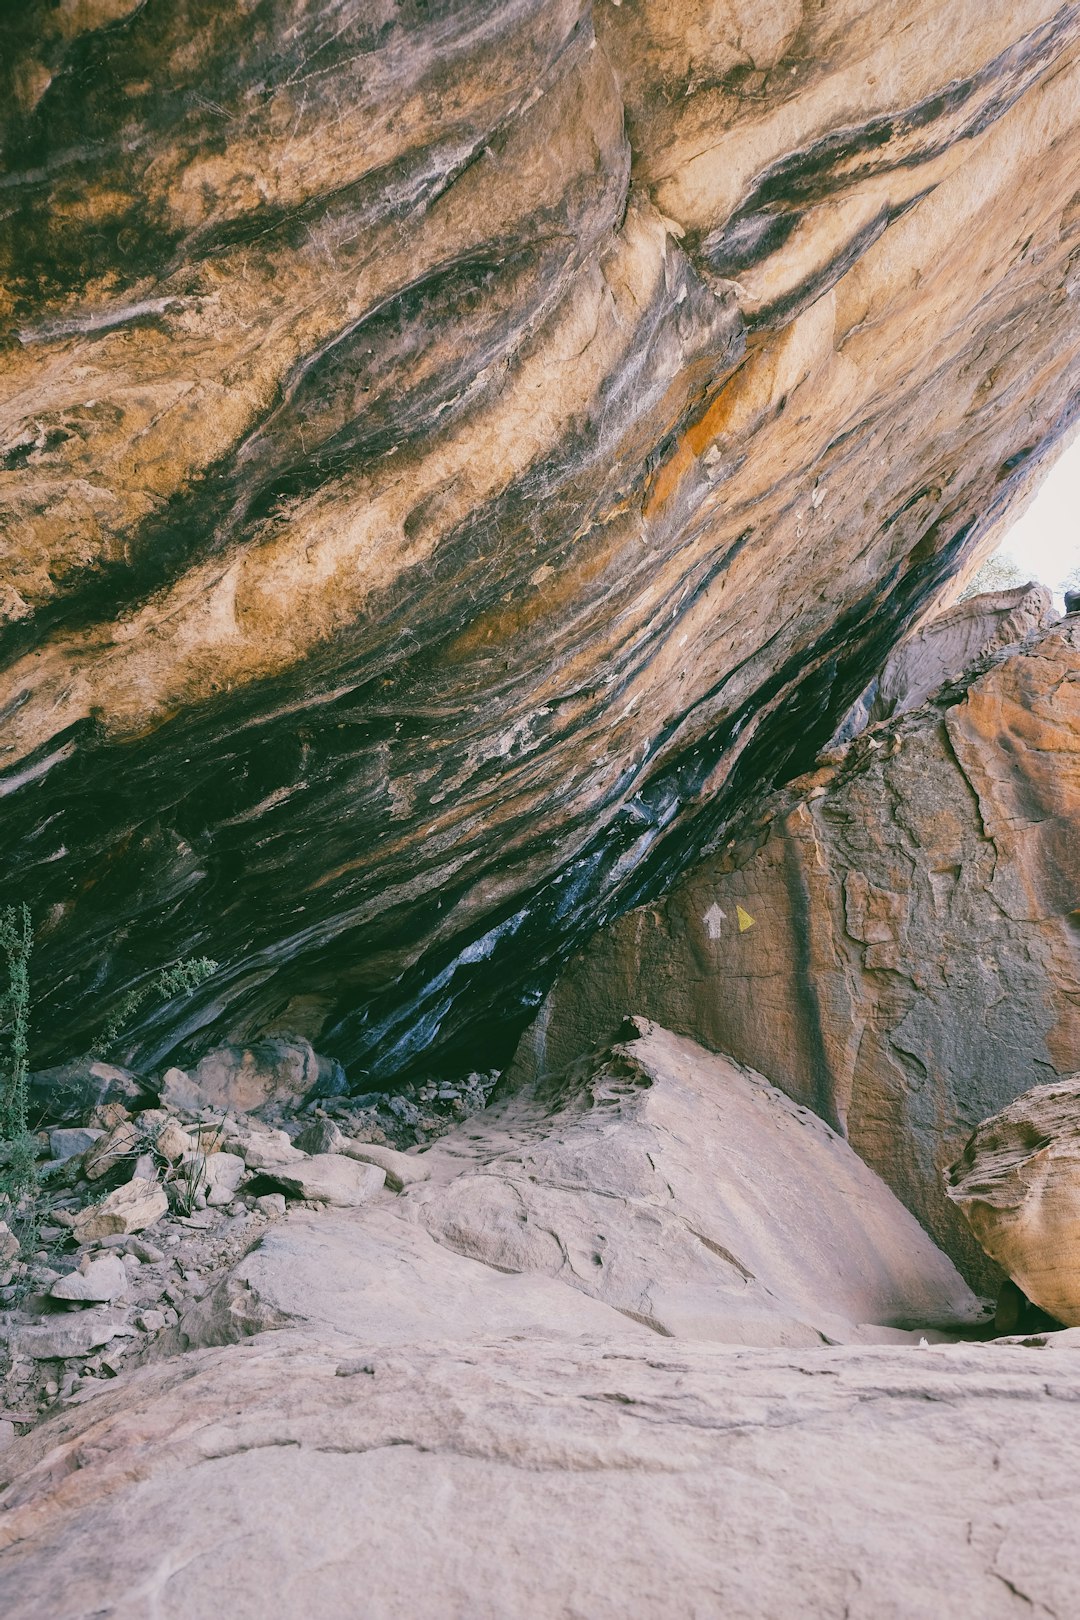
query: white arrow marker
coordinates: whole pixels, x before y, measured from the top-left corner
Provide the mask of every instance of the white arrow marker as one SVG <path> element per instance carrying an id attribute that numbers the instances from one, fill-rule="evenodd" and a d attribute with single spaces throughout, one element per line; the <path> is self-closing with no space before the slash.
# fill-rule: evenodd
<path id="1" fill-rule="evenodd" d="M 726 918 L 726 913 L 715 902 L 704 915 L 702 919 L 708 936 L 712 941 L 718 939 L 722 931 L 722 924 Z"/>

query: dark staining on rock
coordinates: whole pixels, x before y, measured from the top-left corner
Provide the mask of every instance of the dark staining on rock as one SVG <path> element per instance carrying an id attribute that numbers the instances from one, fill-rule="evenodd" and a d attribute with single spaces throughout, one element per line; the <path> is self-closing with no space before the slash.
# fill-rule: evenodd
<path id="1" fill-rule="evenodd" d="M 818 205 L 876 177 L 926 165 L 960 141 L 973 139 L 1004 115 L 1053 62 L 1065 43 L 1080 33 L 1080 8 L 1070 3 L 973 75 L 951 84 L 899 113 L 871 118 L 856 128 L 832 131 L 808 147 L 780 159 L 763 174 L 735 212 L 720 225 L 689 243 L 716 276 L 736 279 L 750 267 L 780 252 L 804 217 Z M 781 325 L 836 281 L 886 228 L 926 193 L 883 208 L 827 266 L 787 298 L 757 313 L 752 324 L 759 326 Z"/>
<path id="2" fill-rule="evenodd" d="M 182 274 L 189 261 L 277 235 L 296 245 L 316 221 L 333 233 L 334 215 L 346 214 L 354 234 L 378 216 L 422 206 L 453 181 L 570 46 L 578 48 L 586 7 L 578 0 L 546 5 L 540 0 L 508 8 L 477 0 L 432 7 L 410 0 L 397 5 L 394 21 L 361 5 L 346 21 L 315 7 L 305 15 L 289 0 L 263 0 L 239 14 L 203 0 L 174 4 L 147 0 L 123 18 L 65 41 L 50 23 L 51 5 L 41 0 L 0 23 L 0 60 L 8 60 L 7 118 L 0 121 L 6 178 L 0 264 L 13 286 L 16 324 L 32 326 L 44 305 L 66 303 L 106 278 L 122 291 L 152 276 L 158 282 Z M 190 166 L 243 141 L 272 143 L 335 125 L 343 104 L 369 110 L 373 126 L 384 129 L 392 101 L 423 111 L 423 118 L 401 119 L 395 161 L 325 193 L 313 174 L 310 193 L 286 204 L 231 202 L 231 188 L 202 187 L 205 221 L 181 222 L 168 200 Z M 473 72 L 483 62 L 486 102 L 454 119 L 445 80 L 459 54 Z M 18 88 L 36 70 L 46 87 L 28 111 Z M 81 199 L 89 188 L 102 204 L 85 223 Z M 240 173 L 239 198 L 252 192 L 252 174 Z M 290 114 L 283 129 L 277 99 Z"/>

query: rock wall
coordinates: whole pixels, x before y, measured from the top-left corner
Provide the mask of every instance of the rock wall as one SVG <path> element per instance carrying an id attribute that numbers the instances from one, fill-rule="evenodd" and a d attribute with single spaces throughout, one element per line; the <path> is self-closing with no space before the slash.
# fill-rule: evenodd
<path id="1" fill-rule="evenodd" d="M 27 1 L 0 21 L 4 162 L 0 497 L 3 501 L 0 884 L 35 913 L 36 1062 L 67 1058 L 165 961 L 208 954 L 221 971 L 191 998 L 143 1006 L 118 1051 L 149 1065 L 215 1038 L 286 1026 L 383 1078 L 429 1062 L 485 1069 L 498 1062 L 564 956 L 600 921 L 671 881 L 748 795 L 805 767 L 895 642 L 1047 466 L 1075 417 L 1080 206 L 1073 157 L 1080 110 L 1080 6 L 1055 0 L 831 0 L 830 5 L 484 0 L 434 6 L 363 0 L 253 0 L 239 8 L 160 0 Z"/>
<path id="2" fill-rule="evenodd" d="M 989 1283 L 985 1259 L 945 1193 L 942 1175 L 977 1125 L 1031 1086 L 1074 1071 L 1080 1046 L 1080 616 L 1070 617 L 931 705 L 864 734 L 820 769 L 768 800 L 761 815 L 685 878 L 661 905 L 638 908 L 598 935 L 563 974 L 522 1043 L 516 1074 L 555 1071 L 605 1038 L 627 1012 L 642 1013 L 756 1068 L 839 1129 L 969 1275 Z"/>

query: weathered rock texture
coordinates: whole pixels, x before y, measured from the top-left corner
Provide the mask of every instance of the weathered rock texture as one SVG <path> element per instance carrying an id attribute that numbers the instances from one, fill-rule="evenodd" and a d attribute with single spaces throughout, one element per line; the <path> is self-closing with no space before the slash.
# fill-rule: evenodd
<path id="1" fill-rule="evenodd" d="M 1013 589 L 987 593 L 959 602 L 949 610 L 933 614 L 899 644 L 839 728 L 836 741 L 842 744 L 870 724 L 920 706 L 947 682 L 960 679 L 991 652 L 1018 644 L 1037 630 L 1046 628 L 1057 619 L 1048 587 L 1030 584 Z"/>
<path id="2" fill-rule="evenodd" d="M 517 1096 L 471 1119 L 420 1156 L 428 1179 L 349 1211 L 291 1214 L 117 1379 L 59 1412 L 0 1453 L 0 1579 L 5 1620 L 254 1617 L 416 1619 L 665 1620 L 673 1613 L 744 1620 L 927 1619 L 944 1611 L 996 1619 L 1072 1613 L 1080 1586 L 1075 1537 L 1080 1360 L 1073 1333 L 1002 1346 L 925 1343 L 891 1321 L 951 1315 L 955 1331 L 974 1303 L 956 1273 L 882 1184 L 825 1124 L 758 1078 L 655 1027 L 648 1027 L 552 1086 Z M 69 1354 L 48 1325 L 23 1331 L 29 1356 Z M 62 1322 L 101 1343 L 124 1329 L 101 1318 Z"/>
<path id="3" fill-rule="evenodd" d="M 966 1217 L 980 1243 L 1031 1300 L 1060 1322 L 1080 1327 L 1080 1075 L 1074 1075 L 1060 1083 L 1036 1087 L 981 1124 L 948 1174 L 948 1193 Z"/>
<path id="4" fill-rule="evenodd" d="M 612 1333 L 626 1321 L 663 1336 L 762 1346 L 901 1341 L 931 1329 L 957 1333 L 980 1324 L 982 1309 L 955 1269 L 886 1187 L 828 1126 L 759 1077 L 653 1025 L 572 1069 L 559 1084 L 488 1110 L 411 1161 L 427 1170 L 398 1199 L 377 1201 L 370 1214 L 318 1218 L 275 1231 L 183 1319 L 171 1345 L 184 1348 L 225 1342 L 260 1328 L 308 1323 L 386 1343 L 408 1334 L 455 1338 L 507 1332 Z M 295 1166 L 299 1180 L 326 1162 L 381 1177 L 382 1171 L 332 1155 Z M 292 1166 L 274 1174 L 286 1187 Z"/>
<path id="5" fill-rule="evenodd" d="M 19 1476 L 3 1497 L 1 1571 L 7 1620 L 78 1620 L 104 1612 L 118 1620 L 210 1620 L 214 1617 L 349 1620 L 359 1609 L 373 1620 L 495 1620 L 587 1614 L 601 1620 L 665 1620 L 673 1613 L 745 1620 L 924 1619 L 946 1612 L 996 1620 L 1073 1614 L 1080 1586 L 1076 1536 L 1080 1350 L 1002 1346 L 761 1351 L 616 1337 L 560 1345 L 528 1335 L 477 1345 L 407 1341 L 390 1349 L 349 1338 L 287 1332 L 125 1375 L 89 1406 L 59 1416 L 3 1454 L 3 1469 Z"/>
<path id="6" fill-rule="evenodd" d="M 38 1062 L 67 1057 L 164 960 L 207 953 L 224 966 L 190 1001 L 142 1008 L 127 1053 L 155 1062 L 201 1031 L 244 1038 L 271 1024 L 314 1034 L 329 1053 L 392 1075 L 441 1046 L 445 1063 L 489 1067 L 523 1004 L 536 1005 L 559 958 L 598 921 L 669 881 L 748 792 L 804 769 L 900 634 L 1031 484 L 1072 423 L 1078 380 L 1080 9 L 1072 0 L 835 0 L 835 4 L 469 0 L 446 4 L 279 0 L 210 8 L 191 0 L 27 1 L 2 19 L 4 377 L 0 413 L 4 552 L 0 879 L 5 899 L 28 898 L 37 918 Z"/>
<path id="7" fill-rule="evenodd" d="M 945 1194 L 941 1177 L 977 1124 L 1034 1084 L 1074 1071 L 1080 1044 L 1080 617 L 1071 617 L 938 702 L 858 738 L 840 758 L 771 798 L 759 819 L 684 879 L 662 905 L 638 908 L 597 936 L 566 971 L 522 1043 L 517 1072 L 555 1071 L 605 1039 L 626 1011 L 640 1012 L 756 1068 L 839 1129 L 960 1264 L 987 1281 L 985 1261 Z"/>

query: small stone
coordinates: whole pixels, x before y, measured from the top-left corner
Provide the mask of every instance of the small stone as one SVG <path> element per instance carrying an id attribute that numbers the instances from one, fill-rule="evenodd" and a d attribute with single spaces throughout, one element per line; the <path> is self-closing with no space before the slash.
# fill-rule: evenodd
<path id="1" fill-rule="evenodd" d="M 89 1126 L 104 1133 L 110 1131 L 120 1124 L 130 1119 L 130 1114 L 128 1110 L 122 1103 L 113 1101 L 100 1104 L 94 1108 L 90 1115 Z"/>
<path id="2" fill-rule="evenodd" d="M 129 1119 L 121 1121 L 92 1146 L 85 1156 L 83 1163 L 83 1174 L 91 1181 L 100 1179 L 113 1169 L 124 1159 L 135 1155 L 140 1138 L 137 1128 Z"/>
<path id="3" fill-rule="evenodd" d="M 106 1254 L 99 1259 L 85 1260 L 77 1271 L 72 1272 L 53 1283 L 49 1293 L 52 1298 L 69 1301 L 107 1303 L 121 1297 L 127 1292 L 128 1278 L 123 1259 L 116 1254 Z"/>
<path id="4" fill-rule="evenodd" d="M 156 1180 L 157 1169 L 153 1155 L 144 1153 L 137 1158 L 133 1170 L 133 1178 L 138 1178 L 146 1180 Z"/>
<path id="5" fill-rule="evenodd" d="M 143 1262 L 152 1264 L 165 1259 L 164 1251 L 145 1238 L 136 1236 L 129 1239 L 126 1245 L 127 1252 Z"/>
<path id="6" fill-rule="evenodd" d="M 168 1199 L 159 1184 L 139 1178 L 133 1180 L 112 1192 L 99 1204 L 91 1206 L 81 1212 L 76 1221 L 75 1234 L 79 1241 L 85 1242 L 115 1234 L 141 1231 L 151 1226 L 168 1212 Z"/>
<path id="7" fill-rule="evenodd" d="M 12 1347 L 36 1360 L 60 1360 L 86 1355 L 89 1351 L 109 1343 L 123 1330 L 106 1316 L 92 1311 L 56 1317 L 40 1325 L 16 1328 L 12 1336 Z"/>
<path id="8" fill-rule="evenodd" d="M 44 1395 L 52 1400 L 60 1394 L 60 1387 L 57 1381 L 53 1380 L 48 1380 L 44 1386 Z"/>
<path id="9" fill-rule="evenodd" d="M 158 1135 L 155 1144 L 157 1153 L 163 1158 L 171 1162 L 179 1161 L 195 1152 L 195 1139 L 176 1119 L 170 1119 Z"/>
<path id="10" fill-rule="evenodd" d="M 100 1130 L 85 1128 L 55 1128 L 48 1132 L 52 1160 L 65 1162 L 79 1155 L 87 1152 L 104 1133 Z"/>
<path id="11" fill-rule="evenodd" d="M 191 1202 L 198 1204 L 200 1192 L 207 1206 L 216 1207 L 230 1204 L 247 1173 L 247 1167 L 243 1158 L 236 1154 L 224 1152 L 194 1155 L 182 1164 L 180 1172 L 181 1181 L 197 1190 Z"/>
<path id="12" fill-rule="evenodd" d="M 337 1207 L 355 1207 L 368 1202 L 385 1184 L 385 1172 L 374 1165 L 358 1163 L 342 1155 L 324 1154 L 307 1159 L 297 1165 L 280 1167 L 269 1173 L 288 1193 L 305 1200 L 322 1202 Z"/>
<path id="13" fill-rule="evenodd" d="M 295 1148 L 312 1156 L 339 1152 L 344 1139 L 342 1131 L 333 1121 L 327 1118 L 316 1118 L 295 1139 Z"/>
<path id="14" fill-rule="evenodd" d="M 286 1212 L 286 1200 L 284 1195 L 280 1193 L 270 1193 L 256 1197 L 254 1203 L 255 1209 L 268 1218 L 278 1218 L 284 1216 Z"/>
<path id="15" fill-rule="evenodd" d="M 135 1318 L 136 1326 L 142 1331 L 153 1334 L 162 1330 L 166 1324 L 165 1313 L 154 1308 L 141 1313 Z"/>
<path id="16" fill-rule="evenodd" d="M 0 1451 L 4 1451 L 13 1444 L 17 1437 L 14 1423 L 7 1419 L 0 1419 Z"/>
<path id="17" fill-rule="evenodd" d="M 170 1117 L 167 1109 L 156 1107 L 142 1110 L 136 1117 L 136 1123 L 143 1135 L 149 1138 L 155 1138 L 168 1124 Z"/>

